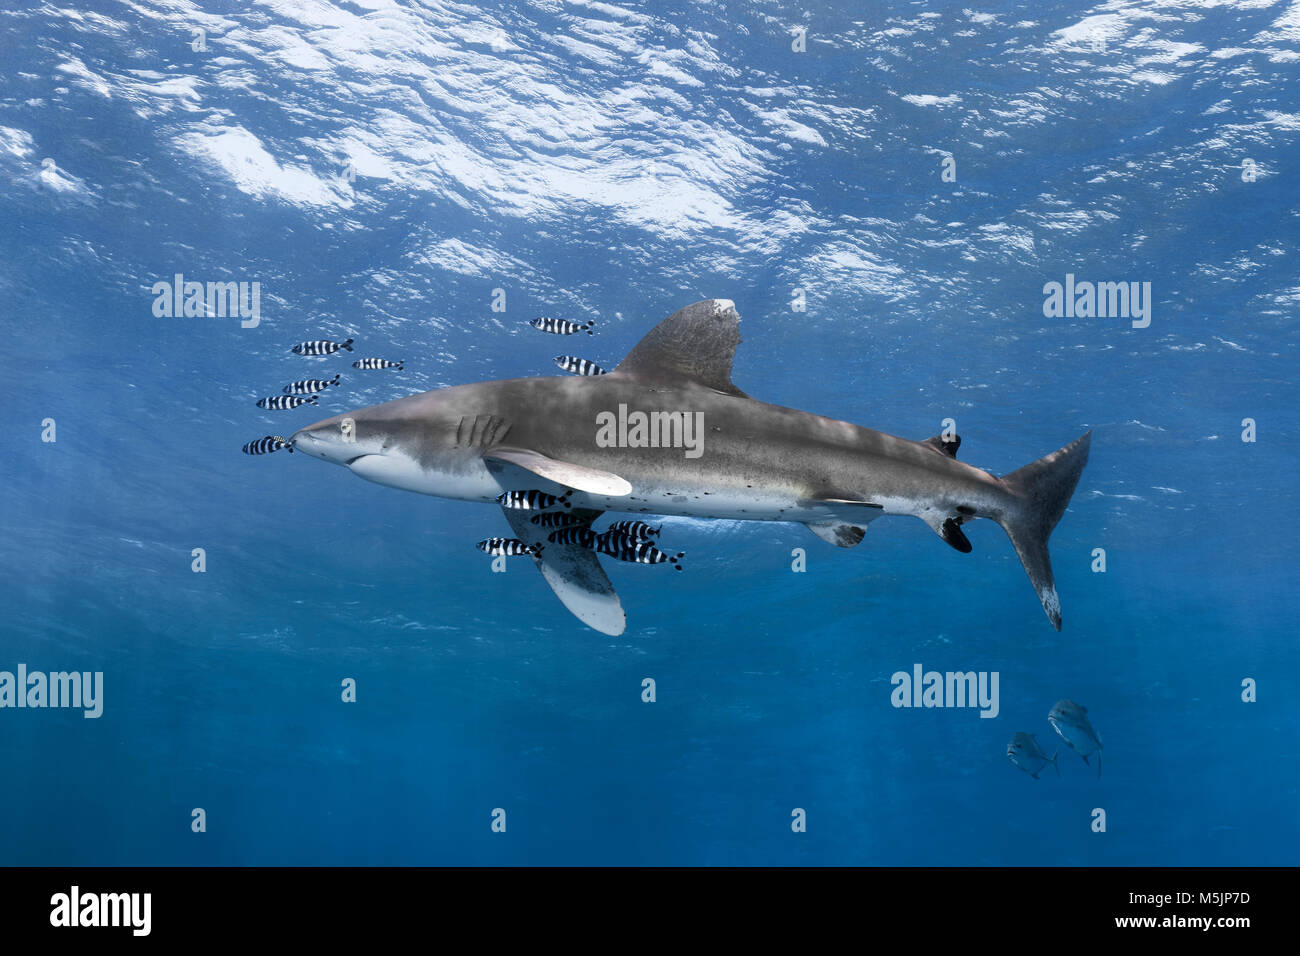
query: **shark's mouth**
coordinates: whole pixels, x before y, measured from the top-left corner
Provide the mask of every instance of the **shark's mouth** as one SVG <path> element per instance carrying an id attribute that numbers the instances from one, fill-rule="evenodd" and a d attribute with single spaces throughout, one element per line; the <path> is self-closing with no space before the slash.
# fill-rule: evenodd
<path id="1" fill-rule="evenodd" d="M 349 467 L 361 459 L 374 456 L 370 454 L 361 454 L 345 461 L 344 464 Z"/>

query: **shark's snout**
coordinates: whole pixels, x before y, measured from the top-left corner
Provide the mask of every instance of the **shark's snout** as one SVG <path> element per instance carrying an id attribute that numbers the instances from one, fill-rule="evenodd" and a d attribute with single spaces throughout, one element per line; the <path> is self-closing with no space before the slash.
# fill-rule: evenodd
<path id="1" fill-rule="evenodd" d="M 375 453 L 375 449 L 368 447 L 368 443 L 357 442 L 355 425 L 348 419 L 339 417 L 325 420 L 295 432 L 289 439 L 295 450 L 317 458 L 339 464 L 348 465 L 359 458 Z"/>

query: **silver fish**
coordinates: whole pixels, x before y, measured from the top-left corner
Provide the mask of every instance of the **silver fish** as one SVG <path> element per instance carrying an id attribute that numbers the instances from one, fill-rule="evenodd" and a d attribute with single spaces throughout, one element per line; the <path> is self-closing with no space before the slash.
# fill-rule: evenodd
<path id="1" fill-rule="evenodd" d="M 1049 763 L 1055 768 L 1059 777 L 1060 773 L 1057 758 L 1059 751 L 1048 758 L 1032 733 L 1017 732 L 1007 746 L 1007 757 L 1015 766 L 1031 775 L 1034 779 L 1038 779 L 1038 775 Z"/>
<path id="2" fill-rule="evenodd" d="M 1087 717 L 1087 708 L 1067 699 L 1062 699 L 1055 704 L 1049 713 L 1048 720 L 1059 736 L 1090 766 L 1089 755 L 1097 753 L 1097 776 L 1101 777 L 1101 755 L 1102 743 Z"/>
<path id="3" fill-rule="evenodd" d="M 377 358 L 364 358 L 352 363 L 353 368 L 365 370 L 379 370 L 392 368 L 402 371 L 404 362 L 393 362 L 385 359 Z"/>

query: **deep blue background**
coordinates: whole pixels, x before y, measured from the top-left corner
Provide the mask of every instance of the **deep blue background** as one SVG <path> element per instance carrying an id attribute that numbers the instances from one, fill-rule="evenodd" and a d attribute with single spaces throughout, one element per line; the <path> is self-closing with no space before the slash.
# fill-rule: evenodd
<path id="1" fill-rule="evenodd" d="M 6 426 L 0 465 L 0 668 L 104 670 L 106 713 L 0 710 L 0 862 L 31 864 L 530 863 L 1293 864 L 1297 862 L 1296 332 L 1300 15 L 1297 5 L 991 4 L 759 5 L 543 3 L 517 5 L 156 3 L 24 7 L 0 14 L 0 395 Z M 710 295 L 734 299 L 744 319 L 734 381 L 753 396 L 921 439 L 955 417 L 965 460 L 1001 475 L 1094 428 L 1093 458 L 1052 546 L 1066 629 L 1050 629 L 1003 533 L 986 521 L 969 529 L 975 553 L 959 556 L 917 521 L 879 520 L 856 551 L 837 551 L 796 526 L 666 521 L 665 539 L 689 553 L 687 574 L 630 565 L 609 568 L 630 617 L 626 635 L 607 639 L 571 619 L 525 561 L 496 576 L 472 542 L 508 530 L 496 510 L 373 486 L 300 455 L 242 456 L 241 443 L 331 414 L 439 385 L 554 372 L 551 356 L 573 350 L 610 368 L 663 315 Z M 1045 714 L 1060 696 L 1086 703 L 1106 746 L 1101 781 L 1071 753 L 1037 782 L 1006 762 L 1005 742 L 1020 729 L 1057 748 Z M 174 274 L 261 282 L 263 323 L 153 317 L 151 285 Z M 892 709 L 888 676 L 912 667 L 1001 672 L 1001 712 Z M 1153 283 L 1154 322 L 1043 318 L 1043 283 L 1078 278 Z M 318 411 L 262 412 L 252 402 L 292 379 L 338 372 L 346 379 Z M 405 373 L 354 373 L 348 359 L 297 360 L 292 342 L 352 335 L 363 354 L 405 359 Z M 538 313 L 599 320 L 597 338 L 551 339 L 524 325 Z M 340 703 L 339 681 L 357 678 L 359 702 Z M 808 810 L 808 833 L 790 833 L 791 808 Z M 492 808 L 507 808 L 508 833 L 489 832 Z M 208 833 L 190 833 L 191 808 L 207 809 Z M 942 153 L 956 158 L 957 182 L 940 181 Z M 794 547 L 808 549 L 808 573 L 790 572 Z M 1240 702 L 1244 677 L 1259 681 L 1259 702 Z M 207 549 L 208 573 L 190 572 L 193 547 Z M 1107 810 L 1107 833 L 1089 832 L 1092 808 Z M 807 53 L 790 50 L 797 24 L 809 28 Z M 1240 441 L 1244 417 L 1258 421 L 1258 443 Z M 658 702 L 640 702 L 645 676 L 658 681 Z M 57 443 L 40 441 L 42 419 L 57 420 Z M 1108 552 L 1107 574 L 1089 571 L 1096 547 Z M 506 289 L 507 312 L 490 312 L 492 289 Z"/>

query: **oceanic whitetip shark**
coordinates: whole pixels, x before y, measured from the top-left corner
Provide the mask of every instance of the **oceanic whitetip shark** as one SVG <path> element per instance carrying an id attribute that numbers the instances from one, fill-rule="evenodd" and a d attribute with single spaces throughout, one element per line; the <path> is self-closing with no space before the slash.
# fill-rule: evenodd
<path id="1" fill-rule="evenodd" d="M 688 306 L 656 325 L 611 373 L 592 377 L 533 377 L 441 388 L 323 420 L 295 433 L 290 440 L 297 451 L 341 465 L 375 483 L 430 495 L 488 503 L 507 491 L 533 489 L 564 494 L 576 514 L 593 519 L 606 512 L 803 523 L 828 543 L 850 548 L 862 541 L 867 524 L 886 514 L 922 518 L 947 544 L 964 553 L 972 548 L 960 526 L 979 517 L 994 520 L 1005 529 L 1052 624 L 1060 630 L 1061 616 L 1047 545 L 1086 464 L 1091 433 L 1002 478 L 955 460 L 960 438 L 911 441 L 841 421 L 754 400 L 730 382 L 740 319 L 731 300 L 712 299 Z M 623 633 L 626 614 L 594 551 L 574 545 L 545 543 L 545 529 L 529 522 L 530 511 L 502 508 L 517 538 L 544 546 L 533 559 L 558 598 L 585 624 L 608 635 Z"/>

